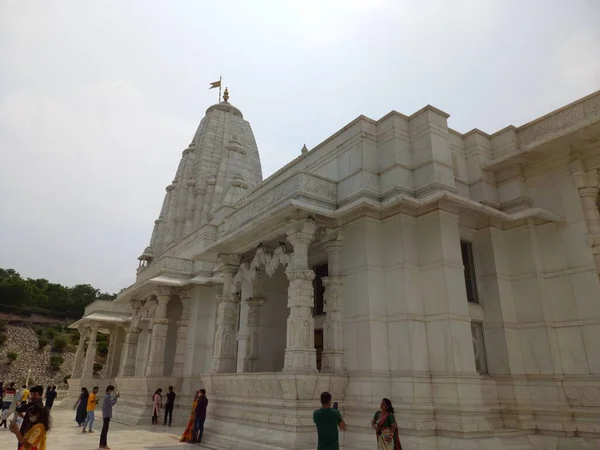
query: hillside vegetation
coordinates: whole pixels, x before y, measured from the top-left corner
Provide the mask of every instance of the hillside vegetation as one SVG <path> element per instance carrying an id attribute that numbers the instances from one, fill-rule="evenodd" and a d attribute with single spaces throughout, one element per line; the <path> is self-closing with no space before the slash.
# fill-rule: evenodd
<path id="1" fill-rule="evenodd" d="M 19 273 L 12 269 L 0 269 L 0 312 L 22 316 L 41 315 L 51 318 L 62 320 L 79 318 L 84 312 L 85 307 L 97 299 L 111 300 L 115 298 L 116 294 L 101 293 L 99 290 L 88 284 L 80 284 L 72 287 L 68 287 L 42 279 L 23 278 Z"/>
<path id="2" fill-rule="evenodd" d="M 85 284 L 68 287 L 41 279 L 23 278 L 15 269 L 0 269 L 0 381 L 7 383 L 14 382 L 20 385 L 24 384 L 30 371 L 29 384 L 56 385 L 64 388 L 73 369 L 75 353 L 79 340 L 79 331 L 69 329 L 68 325 L 81 317 L 86 306 L 98 299 L 110 300 L 115 298 L 116 294 L 102 293 L 91 285 Z M 108 337 L 99 334 L 94 369 L 95 373 L 101 373 L 108 348 Z"/>

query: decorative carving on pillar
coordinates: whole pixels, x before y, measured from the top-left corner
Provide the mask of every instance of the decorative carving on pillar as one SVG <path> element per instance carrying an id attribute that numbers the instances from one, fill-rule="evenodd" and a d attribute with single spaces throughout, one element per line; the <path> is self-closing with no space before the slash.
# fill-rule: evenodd
<path id="1" fill-rule="evenodd" d="M 143 301 L 139 299 L 131 299 L 132 316 L 130 324 L 126 334 L 124 347 L 122 354 L 122 358 L 119 370 L 119 376 L 122 377 L 134 376 L 135 374 L 136 359 L 137 355 L 137 348 L 139 340 L 139 335 L 141 331 L 140 324 Z"/>
<path id="2" fill-rule="evenodd" d="M 342 308 L 343 292 L 346 277 L 340 276 L 340 254 L 343 238 L 343 231 L 339 228 L 325 230 L 321 237 L 321 241 L 328 255 L 328 276 L 322 279 L 325 288 L 324 299 L 324 311 L 326 315 L 323 329 L 324 341 L 321 372 L 328 373 L 344 373 L 343 320 Z"/>
<path id="3" fill-rule="evenodd" d="M 184 361 L 184 355 L 186 344 L 189 320 L 188 316 L 191 293 L 191 289 L 182 289 L 178 291 L 178 296 L 180 300 L 182 308 L 181 311 L 181 318 L 177 322 L 177 332 L 176 351 L 172 375 L 174 377 L 183 377 Z"/>
<path id="4" fill-rule="evenodd" d="M 592 248 L 596 267 L 598 272 L 600 272 L 600 212 L 597 204 L 599 189 L 598 171 L 596 169 L 585 171 L 581 161 L 572 162 L 573 174 L 580 198 L 589 234 L 589 242 Z"/>
<path id="5" fill-rule="evenodd" d="M 308 247 L 313 242 L 317 226 L 314 220 L 310 219 L 296 220 L 292 221 L 288 234 L 288 241 L 292 244 L 294 251 L 286 272 L 289 281 L 288 294 L 288 305 L 290 311 L 287 323 L 287 334 L 284 364 L 284 372 L 316 372 L 316 351 L 314 347 L 314 320 L 312 314 L 312 309 L 314 300 L 313 281 L 315 276 L 314 271 L 309 269 L 308 262 Z"/>
<path id="6" fill-rule="evenodd" d="M 273 253 L 269 253 L 265 246 L 261 245 L 257 248 L 254 258 L 250 261 L 243 262 L 240 266 L 234 278 L 234 285 L 239 286 L 242 280 L 251 281 L 255 279 L 257 270 L 264 267 L 265 273 L 271 278 L 280 265 L 287 266 L 291 260 L 291 254 L 287 252 L 285 244 L 281 243 L 274 249 Z"/>
<path id="7" fill-rule="evenodd" d="M 164 363 L 165 351 L 168 327 L 167 311 L 167 307 L 171 297 L 171 289 L 162 287 L 157 289 L 156 294 L 154 317 L 152 321 L 152 329 L 150 341 L 150 345 L 148 359 L 145 374 L 148 377 L 161 377 L 164 373 Z"/>
<path id="8" fill-rule="evenodd" d="M 97 346 L 97 342 L 96 341 L 98 329 L 99 328 L 98 324 L 92 322 L 90 325 L 90 329 L 88 342 L 83 371 L 82 378 L 87 379 L 93 377 L 93 367 L 95 359 Z"/>
<path id="9" fill-rule="evenodd" d="M 217 297 L 219 302 L 217 313 L 217 321 L 211 369 L 211 373 L 230 373 L 235 372 L 236 364 L 236 347 L 233 345 L 236 339 L 238 320 L 238 309 L 239 297 L 235 291 L 234 276 L 239 269 L 240 259 L 240 255 L 234 254 L 223 254 L 219 255 L 221 262 L 220 270 L 223 275 L 223 290 L 222 295 Z"/>
<path id="10" fill-rule="evenodd" d="M 89 328 L 85 327 L 80 330 L 80 337 L 75 357 L 72 374 L 71 378 L 76 379 L 81 378 L 82 374 L 82 367 L 84 359 L 85 347 L 85 342 L 89 335 Z"/>

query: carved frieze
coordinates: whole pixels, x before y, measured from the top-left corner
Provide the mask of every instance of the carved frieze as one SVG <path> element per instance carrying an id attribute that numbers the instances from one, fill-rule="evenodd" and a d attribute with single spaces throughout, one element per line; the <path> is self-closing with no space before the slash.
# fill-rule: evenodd
<path id="1" fill-rule="evenodd" d="M 335 182 L 304 173 L 297 173 L 286 180 L 275 186 L 270 189 L 264 187 L 259 190 L 252 193 L 247 197 L 237 202 L 234 206 L 237 210 L 229 216 L 226 220 L 220 227 L 219 234 L 224 234 L 237 227 L 248 222 L 268 209 L 282 201 L 303 195 L 308 195 L 319 199 L 334 206 L 337 204 L 337 188 Z"/>

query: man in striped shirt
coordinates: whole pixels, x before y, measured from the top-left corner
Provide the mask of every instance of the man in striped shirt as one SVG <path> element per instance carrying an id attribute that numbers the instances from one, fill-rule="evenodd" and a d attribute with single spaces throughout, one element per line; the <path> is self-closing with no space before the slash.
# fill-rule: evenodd
<path id="1" fill-rule="evenodd" d="M 106 387 L 106 393 L 103 404 L 102 409 L 103 425 L 102 430 L 100 436 L 99 448 L 108 450 L 109 448 L 107 444 L 107 435 L 110 421 L 112 417 L 112 407 L 116 404 L 120 394 L 117 392 L 113 395 L 115 388 L 112 384 Z"/>

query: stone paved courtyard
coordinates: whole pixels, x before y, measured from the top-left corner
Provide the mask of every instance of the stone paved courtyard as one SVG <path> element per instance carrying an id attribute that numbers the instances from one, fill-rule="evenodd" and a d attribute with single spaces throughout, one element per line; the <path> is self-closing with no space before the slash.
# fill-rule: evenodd
<path id="1" fill-rule="evenodd" d="M 108 446 L 114 450 L 138 450 L 149 449 L 166 450 L 204 448 L 204 447 L 179 442 L 179 438 L 183 431 L 182 427 L 165 427 L 161 425 L 143 427 L 139 426 L 133 427 L 111 422 L 108 438 Z M 53 408 L 52 413 L 53 427 L 48 436 L 47 450 L 90 450 L 98 448 L 100 432 L 102 424 L 100 411 L 97 413 L 94 425 L 95 430 L 94 434 L 82 434 L 74 420 L 74 411 L 62 408 Z M 16 449 L 16 438 L 6 429 L 0 428 L 0 449 L 5 450 Z"/>

